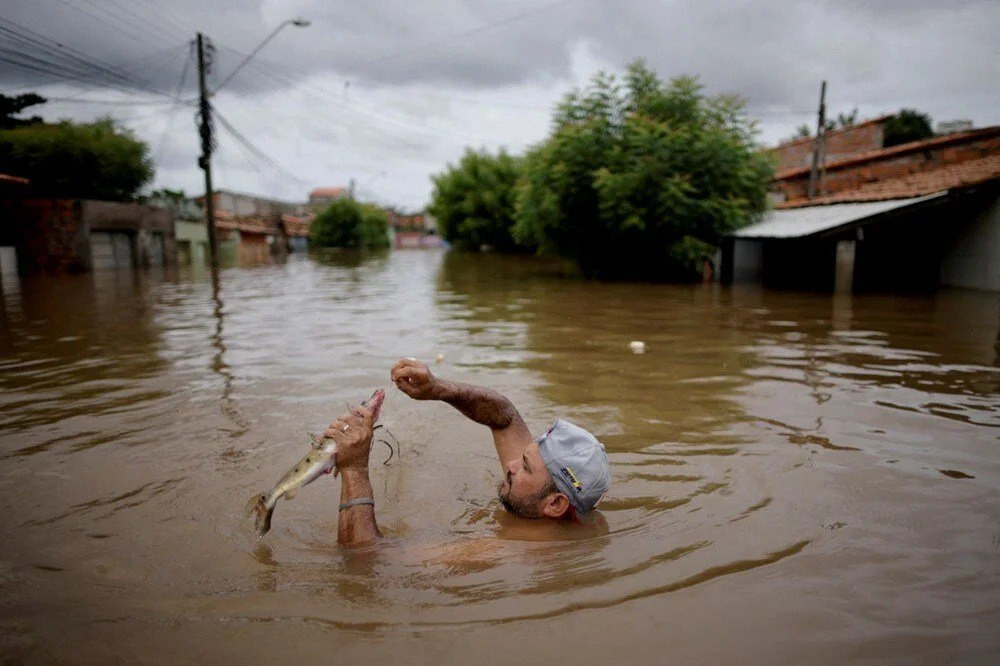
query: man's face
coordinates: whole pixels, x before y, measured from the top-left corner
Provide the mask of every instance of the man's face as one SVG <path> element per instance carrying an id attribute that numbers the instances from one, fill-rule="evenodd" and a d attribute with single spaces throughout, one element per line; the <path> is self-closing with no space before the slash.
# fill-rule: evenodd
<path id="1" fill-rule="evenodd" d="M 540 455 L 538 444 L 533 442 L 525 451 L 521 458 L 506 463 L 506 478 L 498 486 L 498 497 L 505 508 L 512 514 L 526 518 L 539 518 L 543 516 L 544 501 L 553 493 L 558 492 Z"/>

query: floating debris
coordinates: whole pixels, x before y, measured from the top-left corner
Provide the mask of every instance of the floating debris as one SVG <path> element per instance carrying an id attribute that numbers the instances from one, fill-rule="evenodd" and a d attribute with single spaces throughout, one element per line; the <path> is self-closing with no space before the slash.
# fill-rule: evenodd
<path id="1" fill-rule="evenodd" d="M 960 479 L 974 479 L 975 476 L 967 474 L 963 472 L 955 470 L 947 470 L 939 469 L 938 471 L 944 475 L 951 478 Z"/>
<path id="2" fill-rule="evenodd" d="M 646 344 L 641 341 L 631 341 L 629 344 L 631 351 L 636 354 L 641 354 L 645 353 L 646 349 Z"/>

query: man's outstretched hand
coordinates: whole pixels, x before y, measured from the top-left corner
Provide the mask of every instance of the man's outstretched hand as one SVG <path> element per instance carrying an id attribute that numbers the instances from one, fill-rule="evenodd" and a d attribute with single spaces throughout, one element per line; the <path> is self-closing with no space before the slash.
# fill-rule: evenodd
<path id="1" fill-rule="evenodd" d="M 402 359 L 393 366 L 391 373 L 391 379 L 399 389 L 413 399 L 422 400 L 439 399 L 441 390 L 441 382 L 435 378 L 426 365 L 418 361 L 410 359 Z"/>

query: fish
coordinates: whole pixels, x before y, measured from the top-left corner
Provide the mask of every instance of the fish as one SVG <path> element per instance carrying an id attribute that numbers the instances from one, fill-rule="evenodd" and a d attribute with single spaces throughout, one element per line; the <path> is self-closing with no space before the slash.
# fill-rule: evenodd
<path id="1" fill-rule="evenodd" d="M 279 499 L 292 499 L 299 489 L 326 474 L 336 472 L 336 442 L 329 437 L 313 442 L 313 447 L 306 456 L 285 473 L 269 492 L 254 495 L 247 504 L 247 516 L 254 516 L 256 535 L 261 539 L 270 529 L 274 509 Z M 373 410 L 373 423 L 378 420 L 385 397 L 385 390 L 377 389 L 362 405 Z"/>

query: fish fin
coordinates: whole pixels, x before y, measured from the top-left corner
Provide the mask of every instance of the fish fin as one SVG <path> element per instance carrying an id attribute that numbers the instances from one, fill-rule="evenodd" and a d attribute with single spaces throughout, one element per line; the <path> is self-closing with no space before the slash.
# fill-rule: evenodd
<path id="1" fill-rule="evenodd" d="M 270 529 L 273 512 L 273 507 L 269 509 L 266 503 L 266 494 L 257 494 L 250 499 L 247 505 L 247 515 L 254 515 L 255 519 L 255 528 L 258 538 L 262 538 Z"/>

